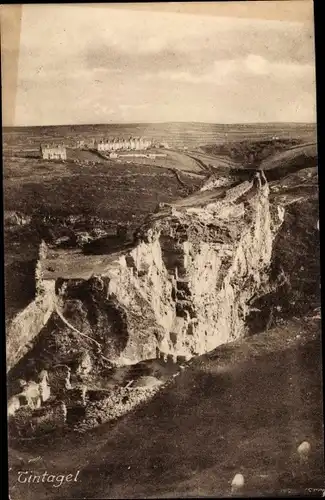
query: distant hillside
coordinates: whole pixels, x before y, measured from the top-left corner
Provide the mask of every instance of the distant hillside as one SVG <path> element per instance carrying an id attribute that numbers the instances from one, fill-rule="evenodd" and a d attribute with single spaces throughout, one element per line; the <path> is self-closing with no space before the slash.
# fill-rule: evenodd
<path id="1" fill-rule="evenodd" d="M 268 140 L 275 136 L 286 139 L 294 137 L 298 138 L 305 142 L 315 140 L 316 134 L 316 124 L 291 123 L 229 124 L 185 123 L 121 124 L 80 125 L 62 126 L 26 127 L 6 128 L 3 133 L 4 150 L 18 151 L 22 148 L 38 147 L 40 142 L 52 142 L 56 143 L 63 142 L 68 146 L 74 146 L 78 140 L 100 139 L 107 136 L 112 137 L 147 136 L 154 140 L 166 142 L 172 147 L 183 147 L 196 148 L 206 144 L 221 144 L 225 142 L 249 140 Z"/>
<path id="2" fill-rule="evenodd" d="M 303 164 L 304 161 L 310 161 L 315 164 L 307 166 L 317 166 L 317 146 L 316 142 L 314 143 L 310 143 L 298 145 L 287 150 L 281 151 L 261 161 L 260 165 L 260 169 L 267 170 L 275 169 L 276 168 L 280 169 L 284 167 L 284 165 L 288 167 L 290 165 L 298 165 L 299 162 Z"/>
<path id="3" fill-rule="evenodd" d="M 222 144 L 208 145 L 201 147 L 202 150 L 211 155 L 216 156 L 227 156 L 235 162 L 240 163 L 247 168 L 258 168 L 263 160 L 273 156 L 277 153 L 288 150 L 288 149 L 303 143 L 302 139 L 298 138 L 277 138 L 279 139 L 253 140 L 249 139 L 241 141 L 236 141 L 226 142 Z"/>

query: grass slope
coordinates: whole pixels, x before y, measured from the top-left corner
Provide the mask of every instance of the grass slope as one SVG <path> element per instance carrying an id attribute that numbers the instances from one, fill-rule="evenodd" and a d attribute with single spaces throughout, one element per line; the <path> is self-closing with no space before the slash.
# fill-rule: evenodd
<path id="1" fill-rule="evenodd" d="M 42 442 L 28 442 L 11 444 L 10 461 L 13 471 L 26 469 L 29 457 L 41 456 L 41 461 L 32 468 L 40 473 L 50 469 L 53 474 L 80 469 L 79 483 L 60 487 L 57 498 L 121 498 L 194 497 L 203 496 L 222 497 L 229 494 L 231 478 L 240 471 L 246 479 L 244 494 L 249 497 L 256 495 L 280 495 L 289 490 L 302 494 L 309 488 L 324 487 L 322 410 L 320 320 L 302 321 L 294 321 L 280 325 L 267 333 L 220 347 L 210 354 L 199 357 L 174 381 L 174 385 L 163 390 L 153 400 L 114 425 L 105 425 L 81 437 L 48 438 Z M 54 499 L 52 485 L 33 484 L 19 485 L 12 471 L 12 496 L 17 500 Z M 309 464 L 303 469 L 299 464 L 296 448 L 306 438 L 311 443 L 312 452 Z"/>
<path id="2" fill-rule="evenodd" d="M 303 143 L 302 138 L 290 138 L 264 139 L 253 140 L 247 139 L 239 141 L 233 141 L 222 143 L 224 144 L 207 145 L 201 148 L 206 154 L 213 156 L 228 156 L 231 160 L 244 166 L 247 168 L 272 168 L 272 160 L 276 155 L 280 155 L 280 153 L 290 151 L 291 148 L 296 148 Z M 271 159 L 271 167 L 267 165 L 268 159 Z M 282 160 L 286 161 L 286 154 Z M 292 155 L 291 153 L 287 153 L 288 157 Z"/>

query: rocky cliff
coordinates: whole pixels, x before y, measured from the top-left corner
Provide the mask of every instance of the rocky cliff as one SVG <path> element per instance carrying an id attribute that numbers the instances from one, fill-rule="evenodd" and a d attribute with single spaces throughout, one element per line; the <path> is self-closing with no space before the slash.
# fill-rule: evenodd
<path id="1" fill-rule="evenodd" d="M 111 377 L 111 388 L 132 383 L 138 375 L 128 377 L 117 375 L 126 368 L 153 359 L 178 362 L 212 350 L 218 346 L 244 336 L 247 330 L 247 318 L 251 311 L 250 303 L 270 289 L 270 274 L 273 244 L 284 217 L 284 209 L 269 200 L 269 186 L 264 175 L 261 171 L 252 180 L 233 184 L 226 189 L 213 183 L 191 196 L 169 205 L 160 205 L 156 212 L 149 216 L 137 232 L 132 246 L 102 258 L 67 251 L 53 259 L 41 248 L 39 263 L 37 267 L 38 295 L 34 302 L 15 319 L 8 333 L 8 365 L 14 378 L 36 379 L 41 370 L 50 370 L 50 381 L 58 365 L 69 371 L 72 382 L 67 389 L 64 381 L 61 399 L 71 401 L 70 389 L 79 391 L 80 383 L 92 390 L 101 389 Z M 93 269 L 92 276 L 87 276 L 86 269 Z M 34 368 L 27 374 L 26 366 Z"/>
<path id="2" fill-rule="evenodd" d="M 283 209 L 271 207 L 269 200 L 269 187 L 262 172 L 250 182 L 244 182 L 221 193 L 213 186 L 173 205 L 167 205 L 148 218 L 138 232 L 135 246 L 129 252 L 112 254 L 110 263 L 88 280 L 63 278 L 55 282 L 47 273 L 42 283 L 43 290 L 32 304 L 15 318 L 8 333 L 9 368 L 27 351 L 23 346 L 38 334 L 56 308 L 62 318 L 70 318 L 68 325 L 93 339 L 101 345 L 103 355 L 116 365 L 130 364 L 163 355 L 191 357 L 208 351 L 223 343 L 236 339 L 245 334 L 245 319 L 249 311 L 249 302 L 268 282 L 273 240 L 283 220 Z M 46 260 L 42 255 L 41 264 L 45 270 Z M 18 353 L 14 347 L 17 343 L 21 349 Z"/>
<path id="3" fill-rule="evenodd" d="M 94 339 L 102 348 L 102 354 L 115 365 L 135 364 L 142 360 L 168 355 L 190 357 L 209 351 L 222 344 L 243 336 L 245 332 L 245 319 L 249 312 L 249 303 L 268 283 L 273 241 L 283 219 L 284 209 L 271 207 L 269 200 L 269 187 L 263 174 L 257 174 L 252 181 L 239 184 L 222 194 L 217 189 L 207 190 L 172 205 L 166 206 L 148 218 L 137 234 L 137 239 L 133 249 L 112 256 L 110 264 L 88 280 L 73 280 L 63 278 L 57 286 L 57 303 L 62 315 L 68 318 L 72 327 Z"/>
<path id="4" fill-rule="evenodd" d="M 39 249 L 39 258 L 36 267 L 35 273 L 36 291 L 35 298 L 26 308 L 21 311 L 14 317 L 6 331 L 6 353 L 7 371 L 14 367 L 18 361 L 24 357 L 28 353 L 37 337 L 50 318 L 54 310 L 56 300 L 55 291 L 55 283 L 50 280 L 43 281 L 42 276 L 42 268 L 44 259 L 46 259 L 46 245 L 42 242 Z"/>
<path id="5" fill-rule="evenodd" d="M 46 325 L 54 310 L 55 298 L 55 284 L 49 281 L 44 284 L 44 291 L 22 311 L 16 315 L 6 333 L 7 341 L 6 350 L 7 348 L 7 371 L 9 371 L 23 356 L 27 354 L 31 348 L 32 342 L 36 339 L 42 328 Z"/>
<path id="6" fill-rule="evenodd" d="M 268 186 L 263 175 L 258 175 L 253 182 L 247 182 L 228 190 L 224 199 L 218 199 L 213 191 L 204 199 L 197 195 L 183 203 L 175 204 L 149 218 L 138 234 L 138 243 L 130 252 L 117 258 L 107 272 L 101 276 L 103 295 L 115 309 L 121 325 L 117 332 L 113 350 L 111 345 L 112 339 L 103 337 L 105 355 L 118 365 L 136 363 L 141 360 L 156 357 L 157 353 L 189 357 L 209 351 L 221 344 L 245 335 L 245 319 L 249 311 L 249 302 L 259 290 L 267 285 L 274 237 L 283 219 L 283 210 L 270 210 Z"/>

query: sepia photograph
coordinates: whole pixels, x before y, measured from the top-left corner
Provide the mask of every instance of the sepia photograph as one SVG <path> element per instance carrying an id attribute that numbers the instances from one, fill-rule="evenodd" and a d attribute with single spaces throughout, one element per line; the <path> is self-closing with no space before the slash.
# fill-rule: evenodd
<path id="1" fill-rule="evenodd" d="M 10 500 L 75 500 L 79 499 L 325 497 L 321 327 L 320 244 L 314 4 L 312 0 L 228 1 L 1 5 L 1 49 L 6 368 L 9 489 Z"/>

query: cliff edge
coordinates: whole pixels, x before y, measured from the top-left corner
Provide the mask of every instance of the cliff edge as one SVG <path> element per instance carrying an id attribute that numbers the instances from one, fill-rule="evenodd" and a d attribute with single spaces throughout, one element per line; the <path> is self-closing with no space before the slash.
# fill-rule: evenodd
<path id="1" fill-rule="evenodd" d="M 101 354 L 115 366 L 134 364 L 140 361 L 168 355 L 190 357 L 207 352 L 222 344 L 243 336 L 245 332 L 245 319 L 249 312 L 249 303 L 262 287 L 267 286 L 274 238 L 283 220 L 284 210 L 280 207 L 276 209 L 269 203 L 269 187 L 263 173 L 257 173 L 252 181 L 238 184 L 223 191 L 218 189 L 204 190 L 171 205 L 160 206 L 156 213 L 149 216 L 137 233 L 134 246 L 127 251 L 114 253 L 98 261 L 97 257 L 76 255 L 72 252 L 41 260 L 40 276 L 45 289 L 56 290 L 53 308 L 61 318 L 61 326 L 88 336 L 101 346 Z M 10 352 L 10 337 L 13 331 L 9 330 L 9 367 L 13 358 L 17 363 L 17 352 Z M 15 320 L 15 338 L 20 337 Z M 84 265 L 92 271 L 88 278 Z M 63 356 L 59 356 L 61 362 L 68 362 Z M 72 277 L 69 273 L 70 268 L 74 268 Z M 64 324 L 62 318 L 67 318 L 68 323 Z"/>
<path id="2" fill-rule="evenodd" d="M 191 196 L 171 204 L 159 205 L 155 213 L 150 215 L 135 234 L 133 245 L 103 256 L 86 255 L 75 251 L 60 251 L 42 248 L 37 269 L 37 284 L 38 296 L 32 304 L 14 320 L 8 332 L 7 358 L 11 381 L 23 380 L 25 388 L 19 394 L 13 389 L 12 411 L 16 422 L 33 422 L 33 414 L 26 415 L 24 409 L 36 413 L 33 430 L 44 418 L 61 427 L 76 408 L 83 408 L 79 416 L 86 427 L 121 415 L 155 392 L 175 371 L 169 365 L 178 366 L 195 356 L 211 351 L 219 346 L 244 336 L 247 331 L 247 318 L 251 312 L 251 302 L 270 289 L 270 272 L 273 244 L 284 217 L 284 207 L 270 204 L 268 183 L 262 171 L 251 180 L 225 187 L 207 187 Z M 101 413 L 99 421 L 93 418 L 99 408 Z M 31 386 L 34 397 L 26 397 Z M 156 363 L 154 369 L 147 367 L 146 363 Z M 37 314 L 37 322 L 29 320 Z M 25 403 L 21 408 L 22 394 Z"/>

